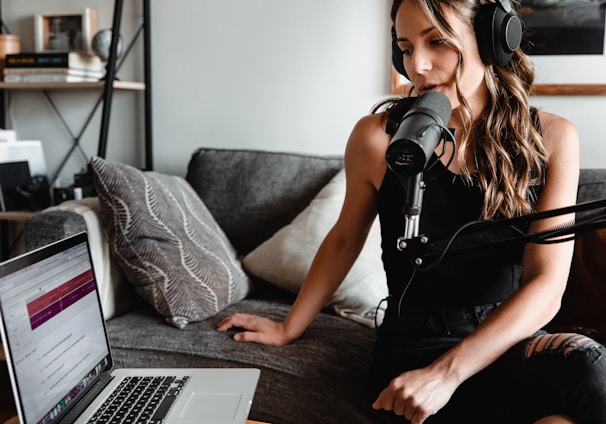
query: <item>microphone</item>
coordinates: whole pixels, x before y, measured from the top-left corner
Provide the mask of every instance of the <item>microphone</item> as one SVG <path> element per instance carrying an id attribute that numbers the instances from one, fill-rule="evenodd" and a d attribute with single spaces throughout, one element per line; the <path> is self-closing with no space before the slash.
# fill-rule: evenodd
<path id="1" fill-rule="evenodd" d="M 388 147 L 386 154 L 387 163 L 390 169 L 398 175 L 411 176 L 422 172 L 442 137 L 443 131 L 450 118 L 452 109 L 450 101 L 444 94 L 436 91 L 430 91 L 417 99 L 410 109 L 404 116 Z"/>
<path id="2" fill-rule="evenodd" d="M 451 103 L 445 95 L 439 92 L 431 91 L 418 98 L 403 117 L 398 128 L 394 134 L 386 152 L 386 159 L 389 169 L 398 175 L 406 195 L 403 212 L 405 216 L 405 226 L 404 235 L 397 240 L 397 248 L 402 251 L 406 248 L 406 241 L 417 236 L 419 228 L 419 220 L 422 204 L 422 196 L 425 186 L 422 176 L 422 172 L 425 168 L 433 152 L 441 140 L 452 111 Z"/>

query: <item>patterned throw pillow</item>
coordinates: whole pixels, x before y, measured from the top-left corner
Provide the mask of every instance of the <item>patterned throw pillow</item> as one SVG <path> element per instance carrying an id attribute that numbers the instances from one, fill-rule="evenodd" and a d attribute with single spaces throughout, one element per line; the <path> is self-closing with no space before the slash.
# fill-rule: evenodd
<path id="1" fill-rule="evenodd" d="M 91 162 L 95 188 L 99 196 L 112 254 L 137 292 L 169 322 L 179 328 L 183 328 L 190 322 L 201 321 L 217 313 L 229 305 L 243 299 L 249 292 L 250 280 L 243 270 L 235 250 L 223 232 L 198 196 L 183 178 L 152 172 L 143 172 L 133 167 L 94 157 Z"/>

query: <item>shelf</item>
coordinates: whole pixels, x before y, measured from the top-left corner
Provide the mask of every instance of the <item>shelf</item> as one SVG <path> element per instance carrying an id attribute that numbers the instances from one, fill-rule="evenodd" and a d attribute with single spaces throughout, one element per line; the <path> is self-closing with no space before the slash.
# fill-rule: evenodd
<path id="1" fill-rule="evenodd" d="M 48 102 L 52 110 L 71 138 L 72 146 L 65 155 L 61 163 L 50 180 L 50 187 L 54 185 L 61 172 L 67 163 L 68 159 L 78 150 L 87 163 L 88 155 L 84 152 L 80 146 L 80 141 L 82 136 L 89 125 L 94 114 L 103 103 L 104 95 L 107 89 L 106 85 L 106 80 L 102 80 L 87 82 L 0 82 L 0 91 L 41 92 Z M 85 90 L 102 91 L 99 95 L 99 99 L 92 108 L 88 116 L 83 122 L 82 128 L 78 131 L 74 131 L 64 118 L 53 97 L 58 91 L 62 92 L 87 91 Z M 146 90 L 146 84 L 141 82 L 132 82 L 128 81 L 114 80 L 111 90 L 138 92 Z M 102 119 L 102 127 L 104 122 L 107 127 L 108 119 Z"/>
<path id="2" fill-rule="evenodd" d="M 100 81 L 88 82 L 29 82 L 25 83 L 11 82 L 0 82 L 0 89 L 9 90 L 60 90 L 83 89 L 103 89 L 105 85 L 105 81 L 101 80 Z M 145 83 L 139 82 L 122 81 L 116 80 L 113 85 L 114 89 L 123 90 L 141 91 L 145 90 Z"/>
<path id="3" fill-rule="evenodd" d="M 37 212 L 27 211 L 8 211 L 4 212 L 0 212 L 0 221 L 25 221 L 31 217 L 37 214 Z"/>

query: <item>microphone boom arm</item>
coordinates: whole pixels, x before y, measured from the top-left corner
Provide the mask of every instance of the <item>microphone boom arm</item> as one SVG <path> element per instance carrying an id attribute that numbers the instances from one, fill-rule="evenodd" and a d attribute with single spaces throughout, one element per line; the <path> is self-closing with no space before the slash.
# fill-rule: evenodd
<path id="1" fill-rule="evenodd" d="M 528 243 L 549 244 L 569 241 L 594 230 L 606 227 L 606 198 L 565 207 L 502 220 L 483 220 L 473 221 L 465 224 L 452 233 L 447 234 L 425 235 L 418 236 L 407 240 L 402 247 L 398 244 L 399 250 L 405 250 L 410 252 L 415 266 L 420 270 L 429 270 L 437 266 L 447 254 L 458 254 L 510 243 Z M 532 222 L 553 217 L 580 212 L 588 212 L 567 224 L 531 234 L 526 233 L 522 228 Z M 429 266 L 424 264 L 430 260 Z"/>

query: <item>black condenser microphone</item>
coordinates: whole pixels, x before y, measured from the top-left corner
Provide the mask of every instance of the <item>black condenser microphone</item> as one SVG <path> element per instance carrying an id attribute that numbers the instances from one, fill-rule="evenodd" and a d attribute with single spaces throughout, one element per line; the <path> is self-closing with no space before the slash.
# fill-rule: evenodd
<path id="1" fill-rule="evenodd" d="M 405 219 L 404 235 L 397 240 L 397 248 L 403 251 L 406 247 L 406 241 L 417 236 L 425 186 L 422 174 L 431 156 L 442 138 L 451 115 L 452 107 L 448 98 L 440 92 L 431 91 L 418 98 L 403 117 L 398 128 L 395 132 L 386 152 L 386 161 L 391 171 L 397 174 L 406 194 L 403 212 Z"/>
<path id="2" fill-rule="evenodd" d="M 411 176 L 423 171 L 433 152 L 442 138 L 443 130 L 448 123 L 452 110 L 451 101 L 443 94 L 436 91 L 430 91 L 417 99 L 408 112 L 404 115 L 398 128 L 394 134 L 386 153 L 386 158 L 389 168 L 398 175 Z"/>

